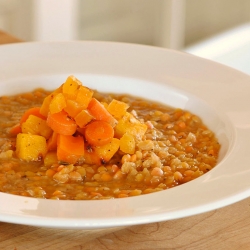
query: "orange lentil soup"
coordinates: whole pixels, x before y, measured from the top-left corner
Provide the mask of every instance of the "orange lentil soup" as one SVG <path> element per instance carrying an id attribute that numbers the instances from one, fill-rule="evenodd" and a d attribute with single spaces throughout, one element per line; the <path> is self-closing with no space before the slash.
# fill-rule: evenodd
<path id="1" fill-rule="evenodd" d="M 168 189 L 188 182 L 210 171 L 216 164 L 220 146 L 213 132 L 204 125 L 199 117 L 185 110 L 170 107 L 128 95 L 104 94 L 94 91 L 93 96 L 105 106 L 109 104 L 113 99 L 127 104 L 127 112 L 131 114 L 130 121 L 133 125 L 133 117 L 147 128 L 145 133 L 139 138 L 131 139 L 127 133 L 124 137 L 119 136 L 120 141 L 125 140 L 128 144 L 132 142 L 134 146 L 131 152 L 126 148 L 126 144 L 120 147 L 109 161 L 102 160 L 99 164 L 90 164 L 82 157 L 73 163 L 55 160 L 56 156 L 52 151 L 47 152 L 47 156 L 40 157 L 34 161 L 17 158 L 16 141 L 18 132 L 13 129 L 25 112 L 32 107 L 38 107 L 42 105 L 44 98 L 51 93 L 40 88 L 32 92 L 11 96 L 4 96 L 0 98 L 1 111 L 0 122 L 1 131 L 0 142 L 0 192 L 24 196 L 49 199 L 78 200 L 107 199 L 120 198 L 141 195 Z M 90 150 L 89 145 L 85 145 L 85 150 Z"/>

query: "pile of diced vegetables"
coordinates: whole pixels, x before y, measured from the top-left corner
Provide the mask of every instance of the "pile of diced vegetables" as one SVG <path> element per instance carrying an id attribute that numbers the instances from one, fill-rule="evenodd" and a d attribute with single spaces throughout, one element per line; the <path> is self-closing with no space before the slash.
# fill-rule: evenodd
<path id="1" fill-rule="evenodd" d="M 19 124 L 13 128 L 11 132 L 16 134 L 16 155 L 19 159 L 27 161 L 44 161 L 47 166 L 56 162 L 67 164 L 83 163 L 100 165 L 108 162 L 118 150 L 126 154 L 133 154 L 135 151 L 136 141 L 141 139 L 147 130 L 147 125 L 142 123 L 126 110 L 130 107 L 125 103 L 114 99 L 109 103 L 102 103 L 93 97 L 94 91 L 82 85 L 80 81 L 73 76 L 69 76 L 61 86 L 45 98 L 41 106 L 32 108 L 26 111 L 21 118 Z"/>

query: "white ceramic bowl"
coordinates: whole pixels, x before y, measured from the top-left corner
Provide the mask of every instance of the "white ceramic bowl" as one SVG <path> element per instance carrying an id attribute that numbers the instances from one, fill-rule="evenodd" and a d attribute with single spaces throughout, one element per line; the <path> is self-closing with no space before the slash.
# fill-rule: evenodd
<path id="1" fill-rule="evenodd" d="M 25 43 L 0 46 L 0 95 L 9 95 L 32 90 L 38 87 L 53 90 L 65 81 L 67 76 L 73 74 L 87 86 L 106 92 L 126 93 L 165 103 L 172 106 L 189 110 L 202 118 L 206 125 L 215 132 L 222 146 L 218 165 L 205 175 L 190 182 L 168 190 L 140 196 L 121 199 L 94 201 L 64 201 L 30 198 L 0 193 L 0 221 L 22 224 L 56 228 L 78 229 L 92 229 L 140 224 L 170 220 L 180 218 L 205 212 L 231 204 L 249 196 L 250 192 L 250 101 L 249 97 L 250 89 L 250 76 L 216 63 L 180 52 L 148 46 L 103 42 L 49 42 L 47 43 Z"/>

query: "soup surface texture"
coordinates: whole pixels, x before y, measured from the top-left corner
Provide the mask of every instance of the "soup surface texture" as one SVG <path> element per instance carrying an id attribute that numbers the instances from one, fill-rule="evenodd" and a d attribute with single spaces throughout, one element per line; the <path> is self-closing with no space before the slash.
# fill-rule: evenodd
<path id="1" fill-rule="evenodd" d="M 51 150 L 46 158 L 42 157 L 34 161 L 23 160 L 16 156 L 16 135 L 10 134 L 10 129 L 18 123 L 25 111 L 33 107 L 41 106 L 45 97 L 52 93 L 43 89 L 37 89 L 29 93 L 25 93 L 12 96 L 1 96 L 0 101 L 0 151 L 0 192 L 24 196 L 51 199 L 84 200 L 121 198 L 146 194 L 171 188 L 188 182 L 210 171 L 216 164 L 220 148 L 219 144 L 213 132 L 206 127 L 200 118 L 188 111 L 170 107 L 147 100 L 127 95 L 107 94 L 94 91 L 93 97 L 100 101 L 104 106 L 109 104 L 114 99 L 126 103 L 129 107 L 127 111 L 133 117 L 142 124 L 146 125 L 147 130 L 141 138 L 135 138 L 133 151 L 126 153 L 119 148 L 114 156 L 107 162 L 102 160 L 99 164 L 89 164 L 83 158 L 72 165 L 64 162 L 53 160 L 56 156 Z M 128 134 L 127 141 L 129 145 L 131 141 Z"/>

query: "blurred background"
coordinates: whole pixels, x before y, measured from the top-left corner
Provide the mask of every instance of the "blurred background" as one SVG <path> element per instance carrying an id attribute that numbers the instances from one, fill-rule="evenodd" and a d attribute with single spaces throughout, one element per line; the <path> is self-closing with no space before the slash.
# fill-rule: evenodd
<path id="1" fill-rule="evenodd" d="M 0 29 L 26 41 L 95 40 L 125 42 L 157 46 L 184 51 L 234 67 L 250 75 L 250 0 L 140 0 L 26 0 L 0 0 Z"/>

